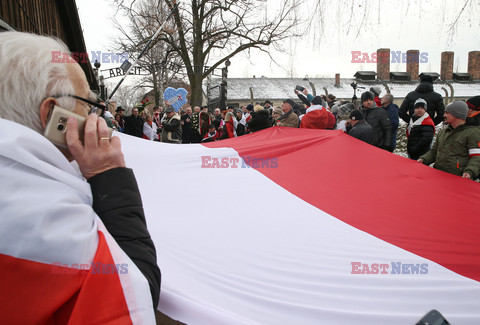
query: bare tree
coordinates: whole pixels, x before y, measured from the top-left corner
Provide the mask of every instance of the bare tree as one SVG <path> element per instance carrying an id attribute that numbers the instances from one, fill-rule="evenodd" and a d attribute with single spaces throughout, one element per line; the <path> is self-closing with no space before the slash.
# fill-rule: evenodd
<path id="1" fill-rule="evenodd" d="M 310 10 L 309 23 L 310 30 L 313 35 L 313 41 L 321 41 L 323 32 L 327 24 L 334 24 L 337 31 L 336 37 L 340 36 L 344 39 L 355 39 L 363 32 L 374 32 L 380 27 L 379 23 L 386 8 L 395 8 L 397 15 L 391 18 L 397 20 L 401 26 L 408 17 L 414 15 L 421 21 L 426 16 L 429 24 L 438 26 L 438 35 L 448 34 L 449 40 L 453 39 L 461 25 L 476 25 L 480 27 L 477 17 L 480 12 L 480 2 L 476 0 L 443 0 L 429 1 L 419 0 L 399 1 L 369 0 L 309 0 L 314 10 Z"/>
<path id="2" fill-rule="evenodd" d="M 125 114 L 129 114 L 131 110 L 141 99 L 144 93 L 143 89 L 138 87 L 130 86 L 125 85 L 125 86 L 119 88 L 115 94 L 115 100 L 117 107 L 122 106 L 125 110 Z M 112 83 L 107 83 L 108 89 L 114 89 L 115 85 Z"/>
<path id="3" fill-rule="evenodd" d="M 116 28 L 122 33 L 123 37 L 117 40 L 117 50 L 123 51 L 129 53 L 129 57 L 137 58 L 156 30 L 162 23 L 168 13 L 169 9 L 159 1 L 151 0 L 126 2 L 122 0 L 114 0 L 118 10 L 127 15 L 129 22 L 128 28 L 124 28 L 123 24 L 114 18 L 113 21 Z M 158 105 L 163 104 L 163 99 L 161 95 L 167 84 L 177 79 L 173 72 L 181 66 L 179 59 L 166 43 L 156 39 L 147 51 L 137 64 L 148 69 L 150 74 L 141 78 L 133 87 L 133 90 L 149 88 L 154 90 L 155 104 Z"/>
<path id="4" fill-rule="evenodd" d="M 282 0 L 277 3 L 278 7 L 276 13 L 264 18 L 259 14 L 266 10 L 265 1 L 249 0 L 190 0 L 182 3 L 179 9 L 174 15 L 175 29 L 166 32 L 161 35 L 161 39 L 181 58 L 192 90 L 190 101 L 191 105 L 201 105 L 202 99 L 202 81 L 211 74 L 225 62 L 240 52 L 255 48 L 268 53 L 268 46 L 279 46 L 281 40 L 298 35 L 297 27 L 301 24 L 296 14 L 296 9 L 304 0 Z M 173 8 L 176 0 L 165 0 L 168 7 Z"/>

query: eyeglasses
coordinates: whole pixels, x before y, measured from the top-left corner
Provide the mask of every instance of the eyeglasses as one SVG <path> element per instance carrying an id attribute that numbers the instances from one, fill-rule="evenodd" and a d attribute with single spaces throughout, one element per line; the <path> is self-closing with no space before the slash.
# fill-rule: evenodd
<path id="1" fill-rule="evenodd" d="M 54 98 L 67 97 L 71 97 L 84 102 L 88 104 L 88 106 L 90 109 L 88 114 L 95 113 L 99 116 L 103 115 L 104 111 L 106 110 L 106 106 L 97 102 L 94 102 L 90 100 L 83 98 L 82 97 L 70 94 L 64 94 L 60 95 L 55 95 L 49 96 Z"/>

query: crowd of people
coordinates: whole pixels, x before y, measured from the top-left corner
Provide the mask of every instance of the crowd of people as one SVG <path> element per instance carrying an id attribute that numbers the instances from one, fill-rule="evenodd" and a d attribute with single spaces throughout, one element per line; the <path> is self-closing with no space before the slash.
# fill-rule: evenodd
<path id="1" fill-rule="evenodd" d="M 119 137 L 110 137 L 108 125 L 122 132 L 145 139 L 173 143 L 197 143 L 237 137 L 273 126 L 298 128 L 337 129 L 384 150 L 393 151 L 396 145 L 395 131 L 398 127 L 398 116 L 408 124 L 408 152 L 411 158 L 444 171 L 470 179 L 477 179 L 480 173 L 480 95 L 464 101 L 455 101 L 444 107 L 442 97 L 433 91 L 433 79 L 424 77 L 415 91 L 408 94 L 399 109 L 390 94 L 380 97 L 381 91 L 375 87 L 361 94 L 361 106 L 357 109 L 353 103 L 336 101 L 335 96 L 312 96 L 304 89 L 296 92 L 301 104 L 287 98 L 278 109 L 269 101 L 235 109 L 229 106 L 223 111 L 217 108 L 212 113 L 205 107 L 188 108 L 177 113 L 172 107 L 155 107 L 153 114 L 133 108 L 131 116 L 124 116 L 124 109 L 118 106 L 115 117 L 106 113 L 103 120 L 96 113 L 105 109 L 90 89 L 84 72 L 77 62 L 54 63 L 51 59 L 51 51 L 69 52 L 67 46 L 57 39 L 22 32 L 8 31 L 0 33 L 0 128 L 1 136 L 0 173 L 4 186 L 0 202 L 3 214 L 1 221 L 0 265 L 3 273 L 4 309 L 14 311 L 3 318 L 6 323 L 64 323 L 85 318 L 83 313 L 87 313 L 92 323 L 115 323 L 132 319 L 148 320 L 152 318 L 159 301 L 161 274 L 156 259 L 156 251 L 147 227 L 139 189 L 133 171 L 126 166 Z M 94 282 L 99 278 L 86 273 L 68 277 L 52 273 L 51 262 L 59 262 L 64 270 L 78 270 L 79 262 L 92 263 L 99 260 L 110 265 L 119 259 L 131 263 L 122 283 L 115 277 L 101 277 L 102 282 Z M 66 146 L 55 146 L 45 134 L 49 124 L 65 138 Z M 58 106 L 80 117 L 63 117 L 52 122 L 52 115 Z M 436 126 L 443 121 L 447 125 L 438 134 L 432 147 Z M 31 287 L 37 292 L 48 292 L 48 299 L 31 293 Z M 80 133 L 79 120 L 85 120 L 84 133 Z M 101 303 L 102 308 L 88 308 L 92 302 Z M 18 284 L 29 290 L 19 290 Z"/>
<path id="2" fill-rule="evenodd" d="M 428 164 L 435 163 L 433 167 L 467 178 L 477 179 L 480 173 L 480 127 L 480 96 L 472 97 L 465 102 L 456 101 L 445 107 L 442 96 L 433 90 L 433 78 L 429 75 L 422 75 L 418 86 L 405 97 L 400 107 L 394 104 L 394 96 L 390 93 L 380 96 L 383 90 L 378 86 L 374 86 L 361 94 L 360 107 L 356 108 L 353 102 L 337 100 L 333 93 L 326 96 L 313 96 L 304 88 L 300 86 L 294 91 L 301 103 L 297 103 L 291 99 L 286 99 L 280 107 L 274 107 L 271 101 L 259 102 L 236 108 L 229 106 L 224 110 L 217 108 L 211 113 L 207 106 L 182 109 L 177 115 L 169 107 L 164 113 L 162 107 L 154 107 L 153 128 L 147 112 L 142 120 L 135 108 L 132 115 L 122 120 L 120 129 L 124 126 L 124 132 L 151 140 L 175 143 L 195 143 L 215 141 L 244 135 L 274 126 L 333 130 L 337 129 L 367 143 L 390 152 L 395 150 L 400 119 L 406 122 L 407 151 L 409 158 Z M 436 128 L 442 121 L 447 127 L 440 132 L 434 145 Z M 119 107 L 115 120 L 124 110 Z M 175 135 L 174 140 L 170 135 L 173 131 Z M 158 138 L 153 130 L 161 134 Z M 168 130 L 167 136 L 162 130 Z"/>

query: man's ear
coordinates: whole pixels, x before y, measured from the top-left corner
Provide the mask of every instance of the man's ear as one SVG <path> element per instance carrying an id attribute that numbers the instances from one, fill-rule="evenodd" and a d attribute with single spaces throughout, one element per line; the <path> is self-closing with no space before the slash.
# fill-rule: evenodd
<path id="1" fill-rule="evenodd" d="M 43 128 L 45 128 L 48 121 L 48 119 L 50 115 L 50 113 L 53 108 L 57 103 L 55 99 L 51 97 L 50 97 L 48 98 L 47 98 L 41 103 L 40 108 L 39 115 L 40 113 L 40 118 Z"/>

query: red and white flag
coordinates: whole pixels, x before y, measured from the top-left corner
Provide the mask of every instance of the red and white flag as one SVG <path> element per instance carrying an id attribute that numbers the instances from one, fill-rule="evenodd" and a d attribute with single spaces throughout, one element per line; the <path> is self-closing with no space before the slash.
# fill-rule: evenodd
<path id="1" fill-rule="evenodd" d="M 294 129 L 274 127 L 246 136 L 205 144 L 179 145 L 149 142 L 121 135 L 127 166 L 134 168 L 142 195 L 149 229 L 156 246 L 162 277 L 162 287 L 159 309 L 173 318 L 189 324 L 413 324 L 432 309 L 437 309 L 453 324 L 480 324 L 480 226 L 478 209 L 480 187 L 478 183 L 436 170 L 371 146 L 339 131 Z"/>
<path id="2" fill-rule="evenodd" d="M 79 171 L 46 139 L 34 131 L 11 121 L 0 119 L 0 323 L 5 324 L 155 324 L 154 310 L 147 280 L 131 260 L 116 243 L 92 208 L 92 196 L 89 184 L 85 182 Z"/>

